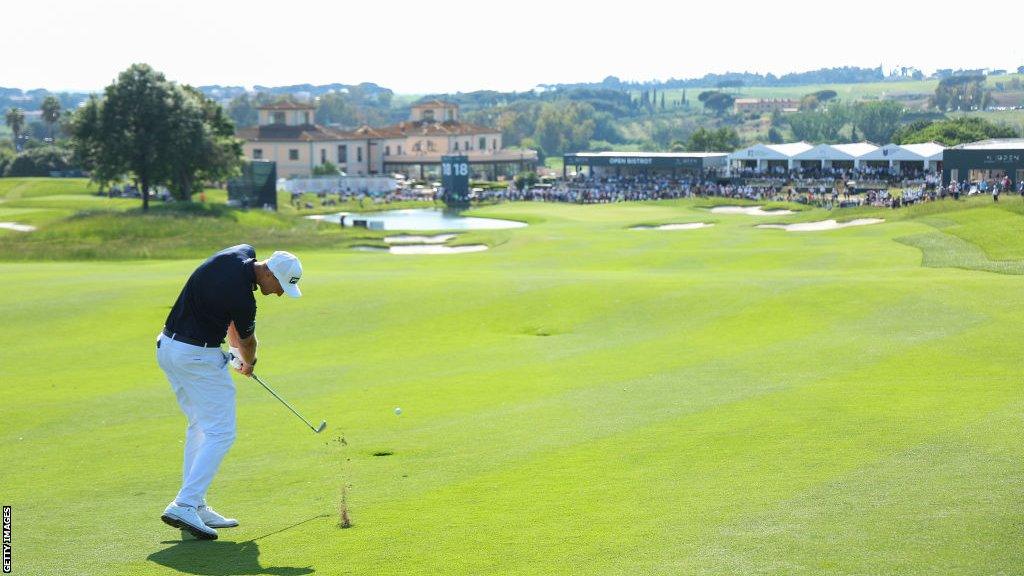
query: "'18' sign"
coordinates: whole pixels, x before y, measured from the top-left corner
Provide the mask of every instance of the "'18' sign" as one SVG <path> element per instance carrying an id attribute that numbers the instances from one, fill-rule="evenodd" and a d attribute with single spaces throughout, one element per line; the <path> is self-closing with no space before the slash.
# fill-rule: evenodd
<path id="1" fill-rule="evenodd" d="M 468 176 L 469 172 L 468 163 L 457 163 L 453 164 L 449 163 L 442 164 L 443 176 Z"/>

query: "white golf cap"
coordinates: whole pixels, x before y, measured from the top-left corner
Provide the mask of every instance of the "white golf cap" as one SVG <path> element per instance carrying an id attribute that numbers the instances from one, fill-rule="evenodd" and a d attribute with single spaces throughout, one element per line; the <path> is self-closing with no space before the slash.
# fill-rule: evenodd
<path id="1" fill-rule="evenodd" d="M 297 286 L 302 274 L 302 268 L 299 259 L 294 255 L 285 251 L 275 251 L 267 261 L 267 265 L 270 270 L 278 280 L 282 287 L 285 294 L 296 298 L 301 296 L 301 292 Z"/>

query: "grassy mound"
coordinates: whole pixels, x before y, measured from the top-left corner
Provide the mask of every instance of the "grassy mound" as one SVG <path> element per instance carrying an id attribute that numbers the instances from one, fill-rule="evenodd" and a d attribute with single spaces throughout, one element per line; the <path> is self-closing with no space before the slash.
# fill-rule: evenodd
<path id="1" fill-rule="evenodd" d="M 360 245 L 383 245 L 381 232 L 349 229 L 301 218 L 310 214 L 345 211 L 371 211 L 431 206 L 423 201 L 382 204 L 352 202 L 323 208 L 312 194 L 302 200 L 318 203 L 314 210 L 298 210 L 282 195 L 279 213 L 234 209 L 227 207 L 225 191 L 212 189 L 204 192 L 208 202 L 172 203 L 152 202 L 148 213 L 141 210 L 141 200 L 100 196 L 82 179 L 18 178 L 0 180 L 0 220 L 38 226 L 38 230 L 26 233 L 0 229 L 0 260 L 103 260 L 201 257 L 224 246 L 245 242 L 262 249 L 284 249 L 293 250 Z M 475 243 L 501 242 L 501 235 L 479 234 L 471 237 Z"/>

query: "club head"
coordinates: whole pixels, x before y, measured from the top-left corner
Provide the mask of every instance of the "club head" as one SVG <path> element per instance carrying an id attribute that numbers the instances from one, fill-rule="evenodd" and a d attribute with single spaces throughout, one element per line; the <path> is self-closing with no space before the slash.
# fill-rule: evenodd
<path id="1" fill-rule="evenodd" d="M 326 421 L 322 421 L 318 427 L 313 431 L 318 434 L 322 432 L 326 427 L 327 425 Z"/>

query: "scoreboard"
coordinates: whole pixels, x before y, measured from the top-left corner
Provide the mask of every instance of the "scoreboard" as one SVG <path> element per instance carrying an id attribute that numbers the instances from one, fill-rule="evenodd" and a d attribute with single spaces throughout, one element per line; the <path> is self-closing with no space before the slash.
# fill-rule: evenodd
<path id="1" fill-rule="evenodd" d="M 441 165 L 443 194 L 442 198 L 445 203 L 459 205 L 468 205 L 470 192 L 469 179 L 470 174 L 468 156 L 442 156 Z"/>

